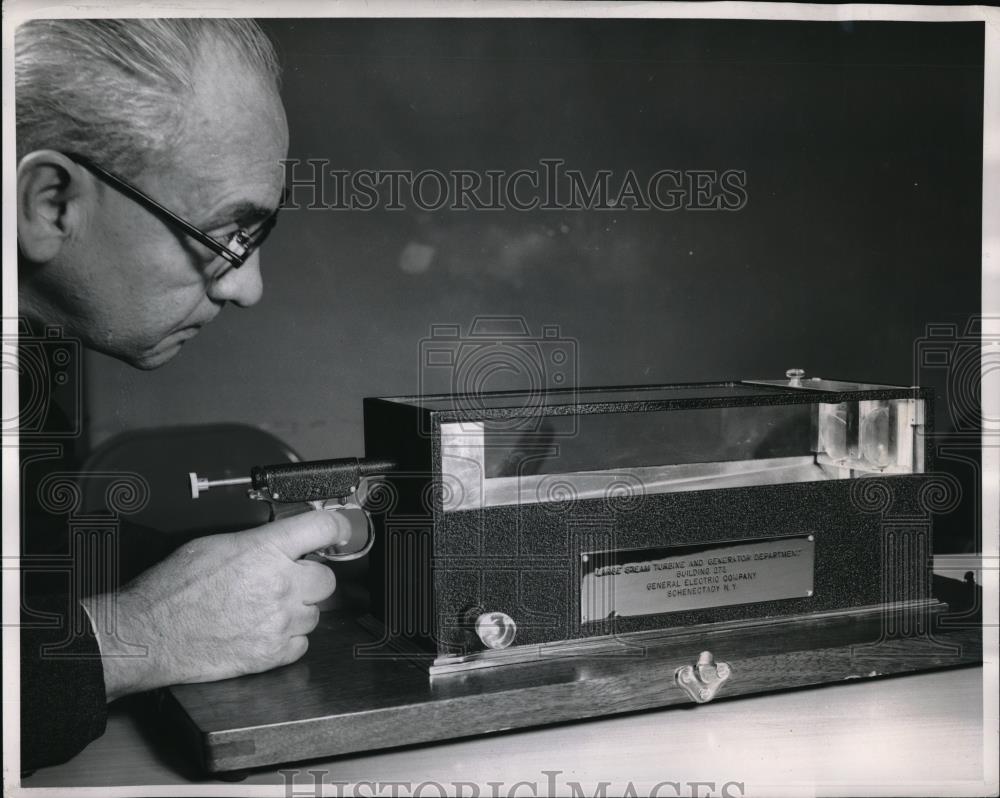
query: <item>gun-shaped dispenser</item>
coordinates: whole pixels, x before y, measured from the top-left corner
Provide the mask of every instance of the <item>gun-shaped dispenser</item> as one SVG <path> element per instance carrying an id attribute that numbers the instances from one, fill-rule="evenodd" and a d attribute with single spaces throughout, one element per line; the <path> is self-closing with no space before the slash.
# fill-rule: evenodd
<path id="1" fill-rule="evenodd" d="M 201 477 L 195 472 L 189 472 L 191 496 L 195 500 L 203 493 L 213 488 L 247 485 L 249 498 L 270 503 L 272 520 L 300 512 L 296 505 L 306 504 L 314 509 L 335 512 L 359 509 L 363 512 L 367 525 L 367 536 L 363 547 L 347 552 L 337 551 L 335 545 L 315 552 L 319 557 L 336 562 L 358 559 L 368 553 L 374 542 L 374 531 L 370 515 L 365 509 L 363 500 L 357 501 L 358 490 L 363 479 L 383 475 L 395 469 L 397 465 L 391 461 L 379 459 L 339 458 L 334 459 L 255 466 L 250 470 L 250 476 L 212 480 Z"/>

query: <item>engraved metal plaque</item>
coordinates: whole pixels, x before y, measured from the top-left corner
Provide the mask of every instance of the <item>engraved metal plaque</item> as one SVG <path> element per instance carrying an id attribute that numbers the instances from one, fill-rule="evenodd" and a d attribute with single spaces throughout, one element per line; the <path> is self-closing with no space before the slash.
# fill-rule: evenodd
<path id="1" fill-rule="evenodd" d="M 811 596 L 814 588 L 814 539 L 811 534 L 719 543 L 590 552 L 581 554 L 581 622 L 599 621 L 612 616 L 636 616 Z"/>

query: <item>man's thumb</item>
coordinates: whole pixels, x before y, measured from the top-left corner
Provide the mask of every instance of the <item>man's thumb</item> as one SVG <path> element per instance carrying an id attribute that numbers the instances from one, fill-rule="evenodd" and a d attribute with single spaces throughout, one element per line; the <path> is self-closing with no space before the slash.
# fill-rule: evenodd
<path id="1" fill-rule="evenodd" d="M 280 520 L 259 528 L 257 532 L 287 555 L 291 560 L 297 560 L 310 552 L 329 546 L 347 542 L 350 538 L 349 524 L 339 513 L 325 510 L 314 510 Z"/>

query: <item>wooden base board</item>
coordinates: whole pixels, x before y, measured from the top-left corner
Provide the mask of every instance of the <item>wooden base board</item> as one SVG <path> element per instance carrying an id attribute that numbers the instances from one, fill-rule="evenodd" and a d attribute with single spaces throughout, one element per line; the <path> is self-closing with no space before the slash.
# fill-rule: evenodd
<path id="1" fill-rule="evenodd" d="M 886 619 L 873 616 L 803 617 L 796 622 L 707 632 L 692 627 L 660 644 L 611 654 L 600 653 L 473 671 L 430 679 L 426 669 L 389 652 L 378 658 L 356 659 L 355 646 L 371 648 L 372 635 L 353 618 L 327 613 L 310 639 L 310 649 L 301 661 L 277 670 L 220 682 L 176 686 L 166 691 L 165 709 L 184 730 L 192 753 L 208 773 L 219 773 L 601 716 L 691 702 L 691 698 L 674 682 L 676 669 L 695 664 L 701 651 L 708 650 L 731 667 L 732 675 L 714 700 L 719 701 L 747 694 L 982 662 L 980 629 L 972 622 L 947 626 L 948 617 L 920 636 L 885 636 Z"/>

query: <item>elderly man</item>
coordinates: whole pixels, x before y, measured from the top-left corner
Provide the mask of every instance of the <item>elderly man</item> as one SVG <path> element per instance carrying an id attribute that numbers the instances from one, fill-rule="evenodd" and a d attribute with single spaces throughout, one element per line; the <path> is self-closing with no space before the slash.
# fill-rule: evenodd
<path id="1" fill-rule="evenodd" d="M 145 370 L 165 364 L 230 302 L 245 308 L 259 301 L 262 289 L 257 248 L 272 227 L 281 192 L 288 131 L 278 92 L 276 59 L 268 40 L 252 22 L 228 20 L 67 20 L 29 22 L 16 32 L 17 216 L 20 314 L 35 322 L 58 326 L 90 347 Z M 176 683 L 214 680 L 272 668 L 301 658 L 320 614 L 316 605 L 332 593 L 336 581 L 330 568 L 301 558 L 308 552 L 339 541 L 337 527 L 325 513 L 313 512 L 235 535 L 216 535 L 192 541 L 118 590 L 87 596 L 28 597 L 29 612 L 54 611 L 65 623 L 56 629 L 25 623 L 22 632 L 22 767 L 27 770 L 67 759 L 104 731 L 106 702 L 127 694 Z M 23 516 L 25 541 L 34 534 L 29 500 Z M 33 471 L 23 468 L 22 496 L 31 496 Z M 81 630 L 72 634 L 74 614 Z"/>

